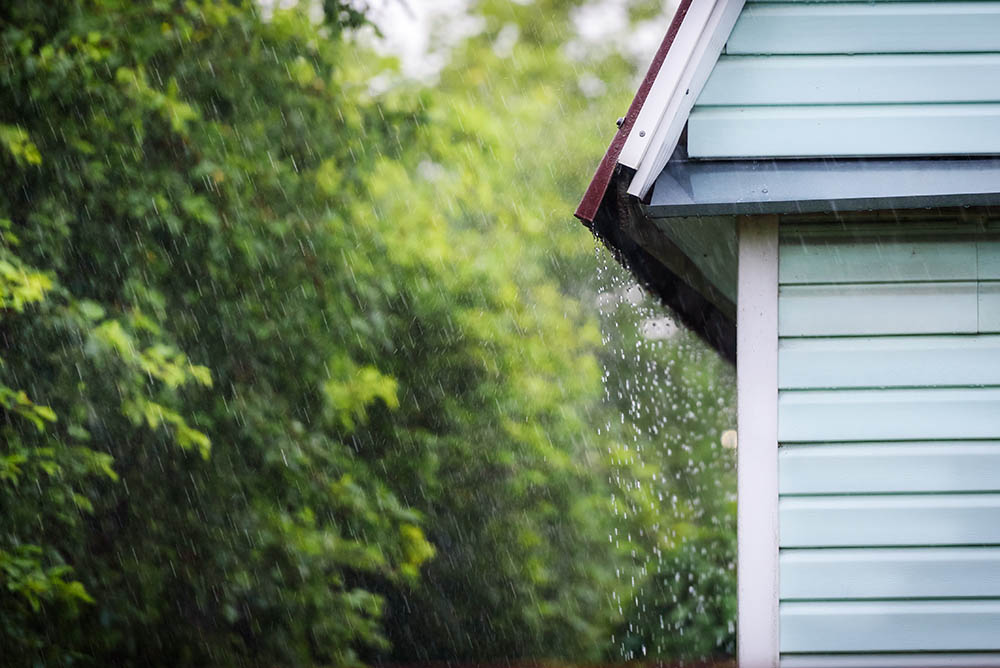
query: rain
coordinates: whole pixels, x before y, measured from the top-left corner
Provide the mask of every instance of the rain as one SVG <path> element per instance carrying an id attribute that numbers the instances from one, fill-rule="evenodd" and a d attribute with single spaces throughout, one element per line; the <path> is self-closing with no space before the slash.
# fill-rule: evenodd
<path id="1" fill-rule="evenodd" d="M 0 664 L 14 666 L 600 666 L 621 664 L 733 666 L 736 649 L 736 378 L 733 363 L 684 311 L 661 299 L 637 260 L 572 216 L 672 19 L 676 3 L 657 0 L 159 0 L 13 1 L 0 5 L 0 293 Z"/>

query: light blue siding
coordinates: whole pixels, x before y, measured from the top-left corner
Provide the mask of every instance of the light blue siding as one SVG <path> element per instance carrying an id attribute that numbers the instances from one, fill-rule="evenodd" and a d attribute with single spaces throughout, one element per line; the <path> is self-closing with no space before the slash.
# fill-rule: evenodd
<path id="1" fill-rule="evenodd" d="M 980 492 L 1000 489 L 1000 442 L 941 441 L 932 442 L 787 445 L 781 448 L 779 455 L 779 492 L 783 495 L 818 495 L 872 493 L 939 492 Z"/>
<path id="2" fill-rule="evenodd" d="M 726 45 L 726 54 L 826 54 L 1000 52 L 1000 2 L 981 1 L 963 2 L 922 2 L 835 3 L 829 2 L 799 3 L 753 3 L 746 6 Z"/>
<path id="3" fill-rule="evenodd" d="M 786 550 L 780 556 L 781 577 L 780 582 L 781 598 L 786 601 L 797 600 L 932 598 L 967 598 L 1000 597 L 1000 548 L 982 547 L 906 548 L 851 549 L 841 548 Z"/>
<path id="4" fill-rule="evenodd" d="M 921 494 L 907 495 L 893 494 L 889 495 L 856 495 L 801 497 L 782 497 L 779 502 L 780 539 L 782 548 L 801 548 L 904 546 L 1000 545 L 1000 494 Z"/>
<path id="5" fill-rule="evenodd" d="M 689 118 L 688 152 L 691 156 L 707 158 L 750 157 L 808 157 L 901 156 L 1000 153 L 1000 103 L 977 104 L 782 106 L 695 107 Z"/>
<path id="6" fill-rule="evenodd" d="M 899 225 L 857 224 L 783 226 L 779 251 L 779 421 L 780 643 L 783 666 L 913 666 L 1000 665 L 1000 335 L 1000 247 L 991 224 L 949 223 Z"/>
<path id="7" fill-rule="evenodd" d="M 781 657 L 780 668 L 968 668 L 972 666 L 979 668 L 1000 668 L 1000 655 L 989 653 L 974 653 L 970 652 L 958 653 L 896 653 L 887 654 L 860 654 L 842 653 L 825 655 L 821 654 L 786 654 Z M 786 0 L 790 2 L 801 0 Z"/>
<path id="8" fill-rule="evenodd" d="M 1000 388 L 959 389 L 919 388 L 898 390 L 850 390 L 783 392 L 779 397 L 779 441 L 786 442 L 904 440 L 925 439 L 981 439 L 1000 438 Z"/>
<path id="9" fill-rule="evenodd" d="M 889 104 L 984 102 L 1000 100 L 1000 54 L 881 54 L 849 56 L 722 56 L 698 99 L 699 105 L 708 106 Z"/>
<path id="10" fill-rule="evenodd" d="M 981 281 L 979 285 L 978 294 L 979 328 L 980 332 L 1000 332 L 1000 281 Z"/>
<path id="11" fill-rule="evenodd" d="M 978 247 L 978 258 L 979 278 L 986 280 L 1000 280 L 1000 240 L 989 238 L 979 242 Z"/>
<path id="12" fill-rule="evenodd" d="M 779 344 L 779 389 L 806 389 L 1000 385 L 1000 336 L 909 336 L 785 339 Z"/>
<path id="13" fill-rule="evenodd" d="M 782 285 L 779 294 L 779 336 L 844 336 L 906 334 L 940 334 L 973 333 L 978 331 L 979 298 L 977 284 L 971 281 L 938 283 L 891 283 L 835 285 Z"/>
<path id="14" fill-rule="evenodd" d="M 780 605 L 780 647 L 782 652 L 846 652 L 990 650 L 996 647 L 1000 625 L 1000 601 L 889 601 L 787 602 Z"/>
<path id="15" fill-rule="evenodd" d="M 780 281 L 783 285 L 824 283 L 977 280 L 977 243 L 973 235 L 944 242 L 937 236 L 901 239 L 885 235 L 866 235 L 846 239 L 838 236 L 812 237 L 805 240 L 788 241 L 781 246 Z"/>
<path id="16" fill-rule="evenodd" d="M 994 0 L 964 1 L 826 2 L 748 2 L 727 41 L 726 48 L 697 100 L 688 122 L 688 154 L 695 158 L 907 156 L 1000 154 L 1000 2 Z"/>

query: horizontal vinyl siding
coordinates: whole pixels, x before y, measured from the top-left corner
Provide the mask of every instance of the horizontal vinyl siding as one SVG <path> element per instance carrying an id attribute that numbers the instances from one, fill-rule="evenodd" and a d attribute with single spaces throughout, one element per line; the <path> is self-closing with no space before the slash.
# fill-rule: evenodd
<path id="1" fill-rule="evenodd" d="M 1000 335 L 1000 245 L 995 230 L 978 224 L 789 226 L 782 229 L 779 257 L 779 422 L 780 644 L 783 666 L 883 665 L 958 666 L 975 651 L 976 665 L 1000 665 Z"/>
<path id="2" fill-rule="evenodd" d="M 833 157 L 951 155 L 983 155 L 1000 153 L 1000 103 L 972 104 L 777 106 L 696 107 L 689 117 L 688 151 L 691 156 L 707 158 L 746 157 L 800 157 L 823 156 Z"/>
<path id="3" fill-rule="evenodd" d="M 927 492 L 981 492 L 1000 489 L 1000 441 L 943 441 L 925 442 L 906 442 L 832 443 L 784 446 L 779 453 L 779 491 L 785 495 L 832 495 L 845 494 Z"/>
<path id="4" fill-rule="evenodd" d="M 789 602 L 781 604 L 779 616 L 782 630 L 781 648 L 783 652 L 797 652 L 816 651 L 825 652 L 950 651 L 957 645 L 967 650 L 992 650 L 998 645 L 997 631 L 1000 627 L 1000 601 L 885 601 Z M 909 666 L 921 666 L 919 660 Z"/>
<path id="5" fill-rule="evenodd" d="M 830 54 L 1000 52 L 1000 2 L 977 0 L 966 2 L 943 0 L 939 1 L 850 3 L 836 2 L 794 3 L 753 3 L 747 4 L 726 44 L 726 54 Z"/>
<path id="6" fill-rule="evenodd" d="M 833 388 L 854 389 L 896 387 L 957 386 L 1000 386 L 1000 335 L 949 335 L 915 336 L 900 336 L 821 338 L 785 338 L 780 345 L 779 387 L 783 389 L 820 389 Z"/>
<path id="7" fill-rule="evenodd" d="M 692 157 L 713 158 L 850 156 L 980 155 L 1000 152 L 1000 1 L 923 0 L 916 2 L 748 2 L 688 120 L 688 152 Z"/>
<path id="8" fill-rule="evenodd" d="M 781 556 L 781 598 L 787 601 L 816 599 L 820 600 L 933 598 L 938 599 L 995 597 L 1000 598 L 1000 547 L 938 547 L 915 550 L 905 548 L 786 550 Z"/>
<path id="9" fill-rule="evenodd" d="M 785 496 L 779 501 L 779 519 L 781 546 L 787 548 L 802 548 L 902 546 L 944 546 L 1000 544 L 1000 494 L 926 494 L 912 495 L 896 494 L 795 497 Z"/>
<path id="10" fill-rule="evenodd" d="M 978 288 L 979 331 L 984 332 L 1000 332 L 1000 281 L 980 281 Z"/>
<path id="11" fill-rule="evenodd" d="M 984 54 L 896 54 L 783 57 L 773 56 L 727 56 L 720 59 L 698 100 L 700 105 L 713 106 L 903 104 L 974 102 L 1000 101 L 1000 79 L 996 76 L 1000 66 L 1000 53 Z"/>
<path id="12" fill-rule="evenodd" d="M 980 242 L 972 230 L 961 234 L 944 226 L 938 234 L 932 232 L 897 238 L 894 229 L 871 224 L 872 230 L 862 228 L 848 238 L 821 227 L 819 236 L 809 228 L 794 228 L 782 250 L 779 280 L 783 285 L 797 284 L 944 281 L 973 281 L 980 278 L 977 268 Z M 942 240 L 950 233 L 953 237 Z"/>
<path id="13" fill-rule="evenodd" d="M 781 668 L 917 668 L 991 668 L 1000 667 L 1000 654 L 986 653 L 929 653 L 913 654 L 903 653 L 881 654 L 854 654 L 843 653 L 830 655 L 812 654 L 785 655 L 781 662 Z"/>
<path id="14" fill-rule="evenodd" d="M 915 388 L 894 390 L 879 389 L 784 392 L 779 395 L 779 440 L 783 442 L 801 442 L 939 439 L 986 439 L 1000 437 L 1000 388 Z"/>
<path id="15" fill-rule="evenodd" d="M 891 283 L 807 286 L 798 285 L 782 286 L 782 306 L 779 310 L 779 336 L 850 336 L 863 335 L 976 333 L 978 329 L 978 287 L 975 281 L 957 282 Z"/>

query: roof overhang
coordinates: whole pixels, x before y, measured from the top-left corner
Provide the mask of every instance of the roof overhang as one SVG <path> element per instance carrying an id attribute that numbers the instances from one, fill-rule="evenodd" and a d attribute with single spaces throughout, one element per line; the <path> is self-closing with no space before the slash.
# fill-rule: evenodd
<path id="1" fill-rule="evenodd" d="M 737 222 L 740 217 L 780 216 L 783 221 L 826 220 L 832 223 L 849 219 L 906 220 L 934 216 L 957 220 L 996 213 L 986 207 L 1000 207 L 1000 158 L 995 156 L 786 158 L 688 159 L 684 130 L 689 114 L 712 71 L 744 5 L 744 0 L 682 0 L 668 31 L 616 135 L 575 213 L 649 289 L 674 311 L 678 319 L 701 336 L 728 360 L 735 360 Z"/>
<path id="2" fill-rule="evenodd" d="M 914 216 L 956 220 L 995 213 L 1000 204 L 1000 158 L 851 159 L 795 160 L 700 161 L 674 157 L 660 175 L 646 203 L 626 192 L 635 175 L 628 168 L 618 167 L 590 228 L 649 291 L 658 296 L 688 328 L 696 332 L 725 358 L 735 361 L 735 269 L 737 261 L 736 228 L 739 217 L 778 216 L 784 221 L 827 220 L 831 223 L 861 218 L 911 220 Z"/>
<path id="3" fill-rule="evenodd" d="M 655 224 L 640 201 L 627 193 L 627 186 L 634 174 L 628 168 L 619 166 L 615 170 L 592 221 L 585 223 L 607 247 L 618 261 L 629 269 L 639 282 L 673 311 L 678 320 L 701 337 L 729 361 L 736 362 L 735 300 L 727 295 L 692 256 L 697 256 L 688 248 L 682 248 L 677 239 L 662 227 Z"/>

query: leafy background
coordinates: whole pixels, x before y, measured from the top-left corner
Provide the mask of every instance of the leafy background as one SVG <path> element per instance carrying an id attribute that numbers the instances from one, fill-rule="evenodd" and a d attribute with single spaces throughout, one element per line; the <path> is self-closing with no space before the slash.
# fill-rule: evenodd
<path id="1" fill-rule="evenodd" d="M 22 0 L 0 4 L 0 357 L 0 645 L 8 665 L 344 665 L 432 661 L 696 659 L 733 653 L 734 471 L 722 433 L 734 425 L 732 370 L 662 313 L 569 215 L 635 83 L 636 67 L 623 52 L 571 49 L 578 2 L 482 0 L 470 6 L 483 28 L 459 43 L 433 86 L 405 79 L 397 62 L 370 49 L 367 8 L 339 0 L 263 10 L 251 2 L 212 0 Z M 637 1 L 627 7 L 634 22 L 658 16 L 659 5 Z M 671 335 L 650 335 L 651 322 Z"/>

